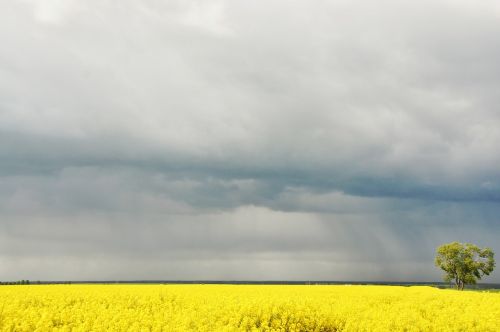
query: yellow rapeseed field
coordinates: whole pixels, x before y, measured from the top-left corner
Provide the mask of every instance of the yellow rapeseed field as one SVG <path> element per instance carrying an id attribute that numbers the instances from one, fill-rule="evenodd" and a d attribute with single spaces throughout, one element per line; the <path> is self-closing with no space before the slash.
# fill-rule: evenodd
<path id="1" fill-rule="evenodd" d="M 424 287 L 372 286 L 318 286 L 190 285 L 27 285 L 23 286 L 0 286 L 0 331 L 241 331 L 476 331 L 500 331 L 500 293 L 464 292 Z"/>

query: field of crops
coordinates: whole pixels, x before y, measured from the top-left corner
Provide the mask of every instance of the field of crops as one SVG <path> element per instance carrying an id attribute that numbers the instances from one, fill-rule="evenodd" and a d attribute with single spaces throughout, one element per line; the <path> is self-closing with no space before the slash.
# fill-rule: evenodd
<path id="1" fill-rule="evenodd" d="M 450 331 L 500 331 L 500 293 L 462 292 L 451 290 L 441 290 L 427 287 L 369 286 L 315 286 L 191 285 L 28 285 L 24 286 L 0 286 L 0 331 L 229 331 Z"/>

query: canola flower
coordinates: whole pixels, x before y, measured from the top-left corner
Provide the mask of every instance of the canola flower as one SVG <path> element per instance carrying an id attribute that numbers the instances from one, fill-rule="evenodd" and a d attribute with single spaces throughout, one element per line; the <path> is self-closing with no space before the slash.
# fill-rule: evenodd
<path id="1" fill-rule="evenodd" d="M 419 286 L 410 287 L 388 286 L 290 286 L 276 285 L 270 286 L 256 285 L 26 285 L 26 286 L 0 286 L 0 331 L 237 331 L 500 331 L 500 293 L 476 292 L 463 292 Z"/>

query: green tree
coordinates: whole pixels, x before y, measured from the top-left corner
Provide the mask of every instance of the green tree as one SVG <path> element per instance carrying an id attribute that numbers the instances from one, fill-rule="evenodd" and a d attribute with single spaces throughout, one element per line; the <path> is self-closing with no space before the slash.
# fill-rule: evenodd
<path id="1" fill-rule="evenodd" d="M 473 244 L 467 243 L 451 242 L 453 243 L 444 244 L 438 247 L 436 251 L 435 265 L 440 268 L 445 272 L 443 277 L 444 281 L 449 282 L 453 281 L 457 289 L 463 290 L 466 284 L 476 284 L 476 281 L 481 279 L 485 275 L 489 275 L 495 268 L 494 253 L 490 248 L 480 248 Z"/>

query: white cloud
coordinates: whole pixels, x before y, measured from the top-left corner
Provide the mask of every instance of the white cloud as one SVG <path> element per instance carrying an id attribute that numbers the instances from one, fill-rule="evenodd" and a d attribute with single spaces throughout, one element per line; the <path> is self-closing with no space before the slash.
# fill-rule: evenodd
<path id="1" fill-rule="evenodd" d="M 72 14 L 78 10 L 80 6 L 77 1 L 71 0 L 23 0 L 21 1 L 27 3 L 34 8 L 33 9 L 34 18 L 41 23 L 53 25 L 60 25 L 69 21 Z"/>

